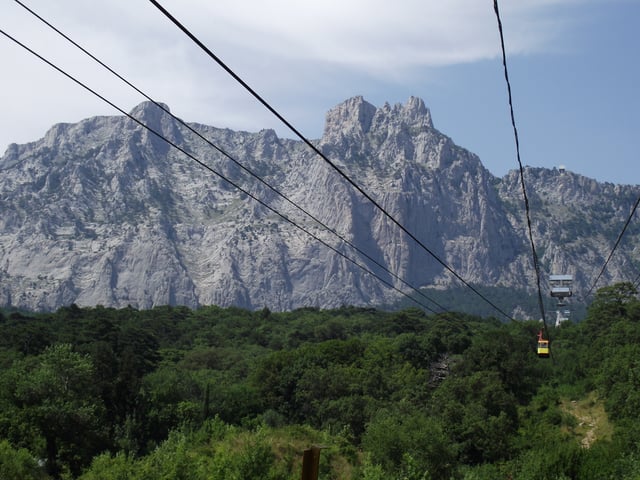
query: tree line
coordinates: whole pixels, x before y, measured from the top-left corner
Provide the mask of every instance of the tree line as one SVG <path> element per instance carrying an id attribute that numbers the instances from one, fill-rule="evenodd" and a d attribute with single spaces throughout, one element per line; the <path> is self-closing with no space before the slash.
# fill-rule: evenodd
<path id="1" fill-rule="evenodd" d="M 640 421 L 640 303 L 633 285 L 622 283 L 599 289 L 583 321 L 550 329 L 552 358 L 539 359 L 534 349 L 540 322 L 529 321 L 502 323 L 495 318 L 459 313 L 429 314 L 417 309 L 390 311 L 353 307 L 326 310 L 304 308 L 289 312 L 253 311 L 212 306 L 195 309 L 167 306 L 147 310 L 68 306 L 51 313 L 3 312 L 0 321 L 0 479 L 274 479 L 299 479 L 302 450 L 313 444 L 322 444 L 321 478 L 352 479 L 634 479 L 640 477 Z M 610 428 L 585 444 L 579 420 L 566 408 L 567 402 L 586 399 L 607 413 L 601 420 Z"/>

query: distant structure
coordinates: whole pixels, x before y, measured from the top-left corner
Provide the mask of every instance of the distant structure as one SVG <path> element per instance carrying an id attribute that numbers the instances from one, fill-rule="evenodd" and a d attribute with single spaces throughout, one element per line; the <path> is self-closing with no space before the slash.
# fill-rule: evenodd
<path id="1" fill-rule="evenodd" d="M 549 276 L 550 292 L 551 296 L 557 299 L 556 321 L 554 326 L 558 326 L 564 321 L 569 320 L 570 312 L 568 298 L 572 296 L 572 283 L 573 279 L 572 275 L 560 274 L 553 274 Z"/>
<path id="2" fill-rule="evenodd" d="M 563 165 L 559 165 L 558 168 L 560 174 L 564 174 L 566 170 L 565 166 Z"/>

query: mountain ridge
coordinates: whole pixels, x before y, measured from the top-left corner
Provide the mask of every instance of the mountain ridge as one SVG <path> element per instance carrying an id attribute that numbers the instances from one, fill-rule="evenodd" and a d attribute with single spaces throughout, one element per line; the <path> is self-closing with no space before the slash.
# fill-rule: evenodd
<path id="1" fill-rule="evenodd" d="M 164 304 L 196 306 L 211 304 L 284 310 L 305 306 L 328 308 L 344 305 L 382 304 L 397 298 L 397 293 L 264 207 L 235 190 L 219 176 L 211 174 L 128 117 L 95 117 L 73 124 L 55 124 L 41 140 L 22 145 L 11 144 L 0 161 L 0 304 L 32 309 L 52 309 L 67 304 L 148 307 Z M 494 177 L 477 157 L 434 128 L 430 112 L 421 99 L 412 96 L 405 104 L 375 106 L 356 96 L 328 111 L 322 138 L 313 141 L 321 151 L 435 254 L 469 283 L 530 288 L 535 284 L 518 172 L 513 171 L 501 178 Z M 456 283 L 450 274 L 300 141 L 280 138 L 274 131 L 240 132 L 198 124 L 190 126 L 368 255 L 356 261 L 399 289 L 408 289 L 379 264 L 416 287 L 445 287 Z M 587 290 L 591 275 L 604 261 L 640 190 L 636 187 L 600 183 L 571 172 L 526 167 L 525 178 L 533 214 L 534 237 L 544 272 L 574 274 L 577 289 Z M 217 152 L 154 103 L 145 102 L 133 108 L 130 114 L 300 225 L 350 257 L 353 251 L 229 159 Z M 638 262 L 639 228 L 631 227 L 603 281 L 616 281 L 634 274 Z"/>

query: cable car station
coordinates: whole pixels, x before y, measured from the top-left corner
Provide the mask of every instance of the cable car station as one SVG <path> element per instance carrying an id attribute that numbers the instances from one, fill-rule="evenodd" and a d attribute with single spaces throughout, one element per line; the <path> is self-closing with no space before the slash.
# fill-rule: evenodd
<path id="1" fill-rule="evenodd" d="M 572 296 L 572 283 L 573 279 L 572 275 L 562 274 L 563 275 L 553 274 L 549 276 L 550 292 L 551 297 L 557 298 L 556 322 L 555 325 L 557 327 L 563 322 L 569 319 L 570 313 L 568 298 Z"/>

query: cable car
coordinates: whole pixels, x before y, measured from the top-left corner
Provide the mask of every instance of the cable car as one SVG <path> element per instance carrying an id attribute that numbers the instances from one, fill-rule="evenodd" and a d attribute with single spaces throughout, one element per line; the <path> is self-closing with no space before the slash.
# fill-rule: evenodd
<path id="1" fill-rule="evenodd" d="M 537 353 L 538 357 L 545 358 L 549 357 L 550 353 L 549 344 L 549 340 L 543 338 L 543 332 L 541 329 L 538 334 L 537 349 Z"/>
<path id="2" fill-rule="evenodd" d="M 559 298 L 558 302 L 565 302 L 564 299 L 572 296 L 572 275 L 558 275 L 554 274 L 549 276 L 549 281 L 551 289 L 550 294 L 553 297 Z"/>

